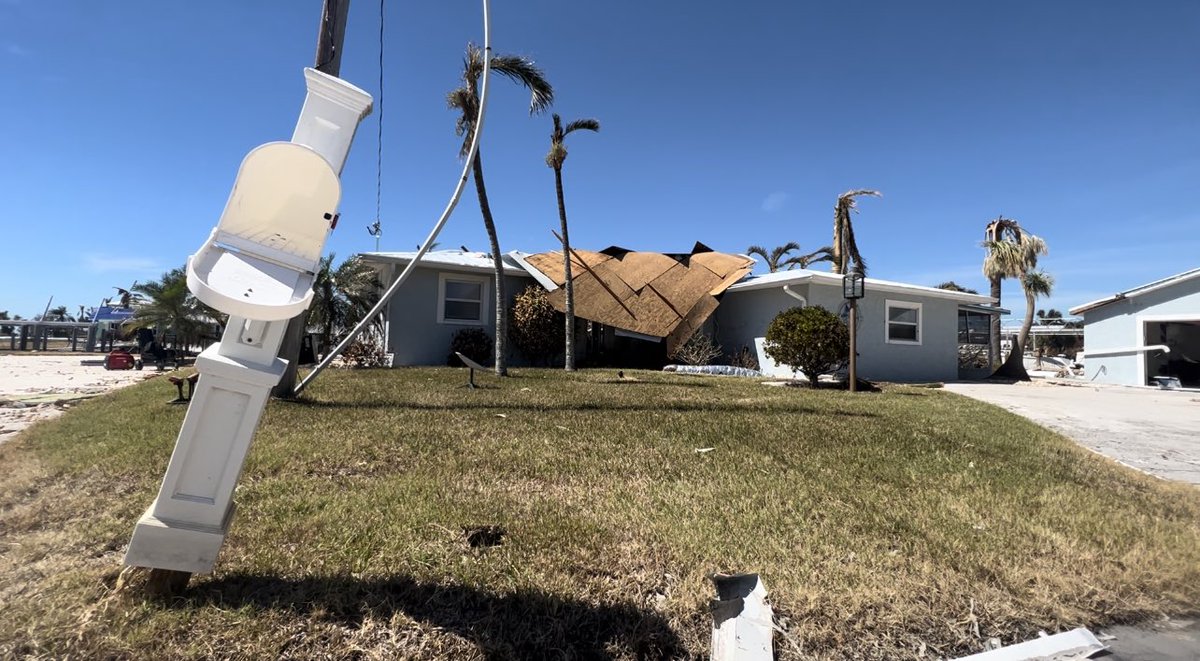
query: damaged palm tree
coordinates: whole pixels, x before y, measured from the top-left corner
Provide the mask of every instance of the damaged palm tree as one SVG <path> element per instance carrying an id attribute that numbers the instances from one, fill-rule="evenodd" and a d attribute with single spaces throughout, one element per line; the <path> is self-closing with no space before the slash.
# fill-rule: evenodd
<path id="1" fill-rule="evenodd" d="M 865 189 L 850 190 L 840 195 L 835 206 L 831 268 L 833 273 L 844 274 L 853 271 L 865 276 L 867 267 L 858 249 L 852 225 L 851 214 L 856 212 L 856 198 L 860 196 L 868 196 L 881 197 L 881 192 Z"/>
<path id="2" fill-rule="evenodd" d="M 995 299 L 994 306 L 1000 306 L 1003 278 L 1023 278 L 1036 269 L 1039 256 L 1048 254 L 1046 243 L 1040 238 L 1023 230 L 1017 221 L 1000 216 L 989 223 L 985 231 L 985 239 L 982 245 L 987 251 L 983 265 L 983 273 L 990 281 L 990 295 Z M 1009 359 L 1006 364 L 997 368 L 996 376 L 1007 376 L 1013 378 L 1028 379 L 1023 366 L 1023 353 L 1024 339 L 1019 337 L 1013 344 Z M 1000 351 L 1000 315 L 992 315 L 990 341 L 994 368 L 999 361 Z"/>
<path id="3" fill-rule="evenodd" d="M 507 313 L 505 299 L 503 255 L 500 250 L 495 224 L 485 188 L 481 150 L 476 148 L 472 168 L 477 195 L 494 263 L 496 328 L 495 337 L 495 373 L 501 376 L 507 375 L 506 361 Z M 463 63 L 462 85 L 447 94 L 447 106 L 460 112 L 456 122 L 456 134 L 463 137 L 459 158 L 465 158 L 469 153 L 479 107 L 479 82 L 485 66 L 482 49 L 473 44 L 468 44 Z M 490 70 L 522 85 L 531 92 L 530 114 L 542 113 L 553 103 L 553 89 L 541 70 L 531 61 L 520 56 L 504 55 L 492 55 L 490 61 Z"/>
<path id="4" fill-rule="evenodd" d="M 564 368 L 568 371 L 575 371 L 574 346 L 575 326 L 573 282 L 567 220 L 562 181 L 562 167 L 568 154 L 564 144 L 564 138 L 573 131 L 582 130 L 599 131 L 600 125 L 597 119 L 584 119 L 572 121 L 564 129 L 559 116 L 556 112 L 553 116 L 553 127 L 551 148 L 545 159 L 548 166 L 554 169 L 558 210 L 560 219 L 565 281 L 565 349 Z"/>

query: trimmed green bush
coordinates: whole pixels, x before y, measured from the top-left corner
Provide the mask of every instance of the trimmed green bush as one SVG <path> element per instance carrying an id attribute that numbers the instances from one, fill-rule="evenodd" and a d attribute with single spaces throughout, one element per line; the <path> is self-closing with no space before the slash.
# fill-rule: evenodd
<path id="1" fill-rule="evenodd" d="M 781 312 L 770 324 L 766 336 L 765 353 L 777 362 L 799 371 L 807 377 L 810 387 L 816 387 L 818 376 L 838 369 L 848 357 L 849 347 L 849 335 L 847 327 L 837 315 L 819 306 L 797 307 Z"/>

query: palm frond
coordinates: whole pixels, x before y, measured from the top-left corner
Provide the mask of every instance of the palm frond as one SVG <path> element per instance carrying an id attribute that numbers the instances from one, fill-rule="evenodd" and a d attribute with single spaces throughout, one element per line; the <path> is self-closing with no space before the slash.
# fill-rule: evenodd
<path id="1" fill-rule="evenodd" d="M 1026 292 L 1036 297 L 1045 297 L 1051 295 L 1054 284 L 1054 278 L 1049 274 L 1043 271 L 1032 271 L 1023 275 L 1022 279 L 1022 285 Z"/>
<path id="2" fill-rule="evenodd" d="M 600 129 L 600 124 L 598 120 L 590 118 L 573 121 L 567 125 L 563 133 L 564 136 L 576 130 L 589 130 L 597 133 Z"/>
<path id="3" fill-rule="evenodd" d="M 491 70 L 522 85 L 531 92 L 530 114 L 538 114 L 546 110 L 552 105 L 554 98 L 554 91 L 541 69 L 535 65 L 532 61 L 520 56 L 506 55 L 494 55 L 491 60 Z"/>

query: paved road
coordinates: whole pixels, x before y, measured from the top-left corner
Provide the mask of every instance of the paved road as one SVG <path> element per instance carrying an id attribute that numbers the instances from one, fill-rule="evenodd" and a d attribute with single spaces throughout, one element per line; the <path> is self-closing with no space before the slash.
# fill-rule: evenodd
<path id="1" fill-rule="evenodd" d="M 1056 385 L 1052 382 L 1038 380 L 1031 383 L 1010 384 L 979 382 L 950 383 L 945 386 L 947 390 L 997 405 L 1061 433 L 1092 449 L 1132 467 L 1163 478 L 1200 485 L 1200 393 L 1110 386 Z"/>

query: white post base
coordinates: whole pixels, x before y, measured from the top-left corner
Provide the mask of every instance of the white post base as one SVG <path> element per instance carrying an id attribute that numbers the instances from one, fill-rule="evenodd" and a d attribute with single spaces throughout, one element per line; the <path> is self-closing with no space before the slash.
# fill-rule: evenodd
<path id="1" fill-rule="evenodd" d="M 206 574 L 212 571 L 236 508 L 232 503 L 219 527 L 205 526 L 155 517 L 153 513 L 157 504 L 156 500 L 139 520 L 136 526 L 124 560 L 125 565 L 180 571 L 196 574 Z"/>

